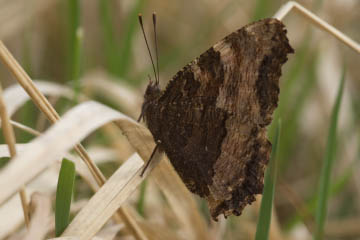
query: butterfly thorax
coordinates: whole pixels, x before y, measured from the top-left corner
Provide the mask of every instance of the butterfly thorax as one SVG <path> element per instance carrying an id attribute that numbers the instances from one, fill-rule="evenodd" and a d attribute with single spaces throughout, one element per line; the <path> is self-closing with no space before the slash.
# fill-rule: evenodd
<path id="1" fill-rule="evenodd" d="M 147 103 L 148 102 L 156 100 L 161 96 L 161 90 L 158 83 L 156 83 L 150 82 L 147 87 L 144 97 L 144 101 L 143 105 Z"/>
<path id="2" fill-rule="evenodd" d="M 156 83 L 150 82 L 147 87 L 144 96 L 144 101 L 142 107 L 142 115 L 143 113 L 144 120 L 152 133 L 154 135 L 155 141 L 160 140 L 156 137 L 158 130 L 157 131 L 158 127 L 157 126 L 159 122 L 160 121 L 156 121 L 157 115 L 156 113 L 157 109 L 158 101 L 162 94 L 162 92 L 160 88 L 158 83 Z"/>

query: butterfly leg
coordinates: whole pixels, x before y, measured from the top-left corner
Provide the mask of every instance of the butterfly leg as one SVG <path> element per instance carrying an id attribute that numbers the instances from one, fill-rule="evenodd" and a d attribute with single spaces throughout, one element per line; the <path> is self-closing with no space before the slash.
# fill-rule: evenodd
<path id="1" fill-rule="evenodd" d="M 144 116 L 145 109 L 146 107 L 146 103 L 143 103 L 141 110 L 141 113 L 137 121 L 138 122 L 142 121 L 141 120 Z"/>
<path id="2" fill-rule="evenodd" d="M 137 121 L 138 122 L 140 122 L 143 117 L 143 111 L 142 111 Z"/>
<path id="3" fill-rule="evenodd" d="M 142 178 L 143 176 L 143 175 L 148 167 L 156 152 L 158 150 L 159 144 L 157 144 L 154 149 L 149 159 L 146 163 L 140 175 Z"/>
<path id="4" fill-rule="evenodd" d="M 143 119 L 144 119 L 144 114 L 148 106 L 148 103 L 146 102 L 144 102 L 141 109 L 141 113 L 137 121 L 138 122 L 142 121 L 140 120 Z"/>

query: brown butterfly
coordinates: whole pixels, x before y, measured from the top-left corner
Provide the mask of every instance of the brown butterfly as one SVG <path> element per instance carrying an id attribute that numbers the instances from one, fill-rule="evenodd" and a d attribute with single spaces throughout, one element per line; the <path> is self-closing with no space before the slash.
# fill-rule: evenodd
<path id="1" fill-rule="evenodd" d="M 284 24 L 276 19 L 268 18 L 247 25 L 227 36 L 187 65 L 174 76 L 168 84 L 165 90 L 160 90 L 158 77 L 155 82 L 150 82 L 145 92 L 141 118 L 143 117 L 157 144 L 156 150 L 164 151 L 187 187 L 192 192 L 207 200 L 212 218 L 216 221 L 218 214 L 231 215 L 240 215 L 245 206 L 255 201 L 255 194 L 262 194 L 265 168 L 269 160 L 271 149 L 271 144 L 266 136 L 266 126 L 272 122 L 272 114 L 277 106 L 279 91 L 279 79 L 281 75 L 281 67 L 287 60 L 287 54 L 295 52 L 289 44 Z M 156 19 L 153 17 L 155 29 Z"/>

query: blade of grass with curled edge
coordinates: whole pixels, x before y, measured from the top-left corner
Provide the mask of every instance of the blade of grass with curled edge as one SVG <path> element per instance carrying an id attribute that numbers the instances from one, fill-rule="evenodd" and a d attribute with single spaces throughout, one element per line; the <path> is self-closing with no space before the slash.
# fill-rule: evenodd
<path id="1" fill-rule="evenodd" d="M 25 185 L 48 167 L 72 148 L 76 143 L 81 141 L 85 137 L 93 131 L 103 125 L 116 120 L 121 122 L 124 121 L 129 125 L 128 128 L 134 132 L 133 137 L 141 141 L 143 149 L 138 150 L 140 151 L 146 148 L 150 154 L 153 147 L 152 138 L 149 132 L 146 128 L 139 125 L 135 121 L 120 113 L 101 104 L 90 101 L 78 105 L 66 113 L 59 122 L 59 124 L 55 124 L 40 136 L 27 144 L 23 152 L 17 155 L 18 162 L 12 161 L 4 167 L 0 173 L 0 205 L 16 192 L 21 185 Z M 148 137 L 142 136 L 147 134 Z"/>
<path id="2" fill-rule="evenodd" d="M 91 239 L 103 226 L 114 213 L 120 207 L 143 180 L 144 178 L 140 176 L 142 170 L 143 162 L 139 155 L 135 154 L 123 164 L 116 171 L 98 191 L 92 197 L 88 202 L 75 217 L 71 223 L 64 232 L 62 236 L 77 236 L 81 239 Z M 161 159 L 164 154 L 157 152 L 154 156 L 153 162 L 151 162 L 147 171 L 145 171 L 144 176 L 147 176 Z"/>
<path id="3" fill-rule="evenodd" d="M 142 101 L 142 98 L 135 94 L 135 90 L 120 82 L 114 83 L 115 80 L 109 75 L 101 71 L 92 71 L 81 78 L 80 82 L 82 82 L 87 90 L 93 91 L 103 96 L 112 103 L 116 104 L 123 110 L 125 114 L 129 115 L 134 118 L 139 116 L 139 112 L 133 110 L 139 108 Z M 23 89 L 19 84 L 15 84 L 4 89 L 3 96 L 10 117 L 24 105 L 30 98 L 28 94 Z M 75 98 L 76 94 L 74 90 L 67 86 L 58 84 L 57 83 L 41 80 L 35 80 L 33 81 L 36 86 L 43 94 L 48 96 L 65 98 L 70 100 Z M 80 101 L 86 101 L 86 96 L 80 94 L 77 98 Z"/>
<path id="4" fill-rule="evenodd" d="M 335 104 L 333 107 L 331 115 L 330 124 L 325 154 L 324 161 L 321 173 L 320 180 L 320 184 L 318 194 L 318 199 L 316 213 L 316 231 L 314 237 L 315 240 L 323 239 L 324 233 L 324 228 L 326 217 L 330 185 L 330 177 L 335 158 L 337 145 L 336 138 L 336 133 L 340 107 L 343 92 L 345 77 L 345 67 L 342 73 L 341 80 L 336 99 Z"/>
<path id="5" fill-rule="evenodd" d="M 266 171 L 265 175 L 265 179 L 263 195 L 260 208 L 259 219 L 257 226 L 255 240 L 264 240 L 268 239 L 270 226 L 271 222 L 272 208 L 274 196 L 276 179 L 277 172 L 276 155 L 278 149 L 281 126 L 281 122 L 279 119 L 274 138 L 272 150 L 270 160 L 269 166 Z"/>
<path id="6" fill-rule="evenodd" d="M 19 83 L 29 95 L 35 104 L 45 115 L 53 124 L 60 120 L 60 116 L 51 104 L 43 94 L 37 88 L 34 84 L 31 79 L 16 60 L 1 40 L 0 41 L 0 58 L 2 62 L 6 65 Z M 96 181 L 98 185 L 103 185 L 106 180 L 104 176 L 97 166 L 91 159 L 85 149 L 81 143 L 77 143 L 74 148 L 76 152 L 82 159 L 86 164 L 91 172 Z M 134 236 L 140 239 L 144 239 L 140 228 L 136 224 L 135 220 L 129 218 L 133 218 L 128 214 L 124 214 L 123 208 L 120 208 L 118 212 L 114 215 L 115 221 L 120 221 L 119 217 L 123 218 L 125 223 L 128 224 L 128 228 Z M 88 118 L 90 119 L 94 117 Z"/>
<path id="7" fill-rule="evenodd" d="M 15 232 L 23 222 L 23 213 L 18 210 L 22 207 L 17 195 L 15 195 L 0 207 L 0 240 Z M 41 193 L 50 196 L 56 193 L 56 185 L 58 181 L 59 174 L 55 173 L 54 169 L 51 168 L 39 174 L 34 181 L 27 185 L 27 194 L 30 196 L 41 187 Z M 98 188 L 97 184 L 91 176 L 89 171 L 81 160 L 69 154 L 65 154 L 64 157 L 74 162 L 77 173 L 80 176 L 84 179 L 95 192 Z M 3 144 L 0 144 L 0 158 L 9 157 L 10 155 L 7 145 Z M 30 222 L 30 231 L 34 227 L 38 235 L 38 227 L 40 224 L 42 229 L 47 229 L 52 226 L 43 226 L 48 219 L 41 218 L 42 226 L 36 219 L 35 221 L 38 226 L 33 226 Z M 26 148 L 27 144 L 16 144 L 16 149 L 20 155 Z M 100 156 L 93 158 L 96 162 L 101 162 L 105 159 L 101 158 L 105 155 L 100 154 Z M 33 237 L 32 233 L 28 232 L 27 235 L 27 239 L 42 239 L 38 237 Z M 59 168 L 61 163 L 61 158 L 55 160 L 55 164 L 59 163 Z M 96 151 L 90 149 L 89 153 L 93 155 Z M 34 212 L 30 221 L 34 223 Z M 26 171 L 33 171 L 33 168 L 27 168 Z M 31 164 L 36 168 L 36 164 Z M 46 187 L 44 189 L 44 183 L 46 183 Z M 49 221 L 54 218 L 52 216 Z"/>
<path id="8" fill-rule="evenodd" d="M 55 218 L 55 234 L 57 237 L 61 235 L 68 225 L 69 224 L 70 208 L 72 197 L 74 185 L 75 177 L 75 165 L 71 160 L 63 159 L 61 166 L 57 188 L 56 195 Z"/>
<path id="9" fill-rule="evenodd" d="M 22 153 L 18 155 L 16 160 L 10 162 L 0 173 L 0 205 L 12 196 L 20 186 L 30 181 L 54 162 L 54 158 L 63 156 L 68 151 L 77 143 L 97 128 L 112 121 L 120 128 L 131 144 L 143 159 L 149 159 L 151 153 L 154 147 L 153 139 L 149 130 L 132 119 L 116 111 L 96 102 L 85 102 L 75 107 L 69 111 L 55 124 L 42 135 L 33 140 Z M 185 232 L 197 239 L 209 239 L 207 230 L 204 220 L 196 209 L 196 204 L 193 198 L 178 175 L 176 174 L 168 161 L 161 161 L 157 168 L 153 171 L 152 175 L 168 200 L 179 220 Z M 137 168 L 140 169 L 143 166 L 133 161 Z M 123 197 L 127 197 L 132 193 L 128 191 Z M 74 222 L 73 220 L 66 231 L 68 231 L 70 226 Z M 105 223 L 98 221 L 98 225 Z M 132 174 L 137 175 L 137 170 Z"/>
<path id="10" fill-rule="evenodd" d="M 3 95 L 5 103 L 7 107 L 8 113 L 10 118 L 17 111 L 24 106 L 24 105 L 30 98 L 29 96 L 19 84 L 14 84 L 4 89 Z M 74 98 L 74 93 L 71 88 L 55 83 L 44 81 L 34 81 L 34 83 L 39 90 L 44 94 L 50 96 L 59 97 L 63 97 L 69 99 Z M 84 96 L 81 96 L 82 101 L 84 98 Z"/>

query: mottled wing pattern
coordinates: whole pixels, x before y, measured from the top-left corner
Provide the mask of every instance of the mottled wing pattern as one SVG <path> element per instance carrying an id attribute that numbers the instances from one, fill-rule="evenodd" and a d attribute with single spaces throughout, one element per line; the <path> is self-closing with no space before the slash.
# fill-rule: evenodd
<path id="1" fill-rule="evenodd" d="M 266 126 L 272 121 L 272 113 L 277 106 L 279 90 L 278 81 L 281 75 L 281 65 L 287 61 L 287 54 L 293 52 L 286 36 L 286 31 L 283 24 L 275 19 L 265 19 L 248 25 L 229 35 L 208 50 L 177 73 L 169 83 L 165 91 L 156 100 L 151 102 L 145 112 L 145 119 L 155 139 L 160 142 L 160 146 L 165 152 L 189 190 L 207 199 L 213 219 L 222 213 L 226 216 L 233 214 L 239 215 L 245 206 L 255 200 L 255 195 L 262 192 L 264 172 L 271 150 L 271 145 L 266 136 Z"/>

